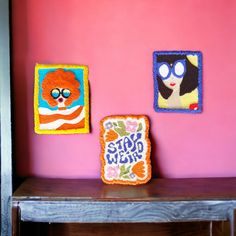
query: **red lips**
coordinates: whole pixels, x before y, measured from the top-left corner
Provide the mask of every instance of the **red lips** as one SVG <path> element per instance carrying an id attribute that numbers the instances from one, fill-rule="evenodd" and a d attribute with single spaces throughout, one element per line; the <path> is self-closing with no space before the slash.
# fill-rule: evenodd
<path id="1" fill-rule="evenodd" d="M 175 86 L 177 84 L 175 83 L 170 83 L 170 86 Z"/>
<path id="2" fill-rule="evenodd" d="M 63 102 L 63 98 L 59 98 L 58 101 L 58 102 L 62 103 Z"/>

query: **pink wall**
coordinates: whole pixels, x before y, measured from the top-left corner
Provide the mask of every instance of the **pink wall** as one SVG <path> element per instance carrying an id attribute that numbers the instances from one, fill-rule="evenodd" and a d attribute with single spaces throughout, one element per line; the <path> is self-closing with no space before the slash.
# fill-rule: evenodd
<path id="1" fill-rule="evenodd" d="M 154 176 L 177 177 L 236 176 L 236 91 L 235 59 L 236 49 L 236 0 L 214 0 L 210 1 L 200 0 L 191 1 L 187 0 L 178 1 L 172 0 L 72 0 L 13 0 L 13 93 L 15 133 L 15 150 L 18 173 L 23 176 L 30 175 L 49 177 L 84 178 L 96 178 L 100 176 L 100 167 L 99 122 L 104 116 L 112 114 L 147 114 L 150 118 L 151 124 L 152 150 L 152 160 L 154 168 Z M 90 71 L 89 75 L 91 95 L 91 119 L 92 133 L 85 135 L 36 135 L 33 131 L 33 99 L 34 67 L 35 63 L 71 63 L 88 65 Z M 204 93 L 203 98 L 204 112 L 198 115 L 186 114 L 167 114 L 154 112 L 153 103 L 152 54 L 153 50 L 200 50 L 203 54 L 204 75 L 203 82 Z"/>

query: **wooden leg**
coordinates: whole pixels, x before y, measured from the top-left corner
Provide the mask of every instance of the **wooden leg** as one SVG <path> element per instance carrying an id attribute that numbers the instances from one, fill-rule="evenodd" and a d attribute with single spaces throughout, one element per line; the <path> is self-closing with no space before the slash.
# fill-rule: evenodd
<path id="1" fill-rule="evenodd" d="M 12 236 L 20 236 L 20 209 L 18 205 L 13 203 L 12 210 Z"/>
<path id="2" fill-rule="evenodd" d="M 236 236 L 236 209 L 234 209 L 233 216 L 233 235 Z"/>
<path id="3" fill-rule="evenodd" d="M 235 208 L 231 214 L 230 219 L 230 236 L 236 236 L 236 210 Z"/>
<path id="4" fill-rule="evenodd" d="M 215 222 L 211 222 L 210 229 L 211 227 L 210 234 L 210 235 L 215 236 L 223 236 L 230 235 L 230 225 L 228 221 L 213 221 Z"/>

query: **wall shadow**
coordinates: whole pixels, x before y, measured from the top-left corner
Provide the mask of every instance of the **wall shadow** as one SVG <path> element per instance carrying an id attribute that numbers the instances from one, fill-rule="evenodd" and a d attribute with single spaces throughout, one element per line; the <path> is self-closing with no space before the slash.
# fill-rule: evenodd
<path id="1" fill-rule="evenodd" d="M 151 143 L 151 157 L 152 173 L 152 178 L 162 178 L 163 176 L 162 168 L 161 167 L 159 163 L 160 157 L 159 151 L 158 140 L 154 139 L 150 128 L 150 132 L 149 136 Z"/>
<path id="2" fill-rule="evenodd" d="M 12 1 L 11 4 L 11 43 L 10 41 L 11 49 L 11 86 L 12 120 L 12 144 L 13 166 L 13 190 L 15 190 L 20 183 L 22 179 L 17 175 L 18 171 L 21 174 L 28 175 L 31 167 L 30 158 L 29 130 L 28 105 L 28 99 L 29 93 L 27 87 L 27 64 L 29 52 L 28 51 L 28 37 L 27 39 L 28 31 L 28 22 L 27 1 Z"/>

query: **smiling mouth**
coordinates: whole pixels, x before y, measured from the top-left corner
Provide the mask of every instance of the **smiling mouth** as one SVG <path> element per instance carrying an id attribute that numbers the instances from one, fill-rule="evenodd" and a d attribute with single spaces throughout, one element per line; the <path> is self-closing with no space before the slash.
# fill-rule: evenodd
<path id="1" fill-rule="evenodd" d="M 176 83 L 170 83 L 170 87 L 171 85 L 172 87 L 176 85 Z"/>

